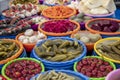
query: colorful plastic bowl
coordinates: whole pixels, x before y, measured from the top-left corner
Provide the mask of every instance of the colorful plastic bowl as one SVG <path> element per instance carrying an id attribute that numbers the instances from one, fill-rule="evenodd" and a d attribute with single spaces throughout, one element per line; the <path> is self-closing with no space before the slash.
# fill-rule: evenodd
<path id="1" fill-rule="evenodd" d="M 117 70 L 114 70 L 108 74 L 106 78 L 104 79 L 107 80 L 120 80 L 120 69 L 115 69 Z"/>
<path id="2" fill-rule="evenodd" d="M 96 58 L 104 60 L 110 63 L 110 65 L 114 68 L 112 69 L 116 70 L 116 68 L 115 64 L 103 58 L 96 56 L 88 56 L 84 58 Z M 105 77 L 101 77 L 99 78 L 90 78 L 90 80 L 105 80 Z M 76 68 L 77 67 L 77 63 L 79 62 L 75 62 L 74 65 L 74 71 L 78 72 Z"/>
<path id="3" fill-rule="evenodd" d="M 94 43 L 87 43 L 85 44 L 87 48 L 87 51 L 92 51 L 94 48 Z M 87 31 L 80 31 L 77 33 L 85 33 L 89 34 L 91 32 Z M 73 39 L 75 34 L 72 34 L 71 37 L 71 39 L 72 37 Z M 101 38 L 99 39 L 102 39 L 102 35 Z"/>
<path id="4" fill-rule="evenodd" d="M 89 78 L 84 75 L 80 73 L 68 70 L 55 70 L 55 72 L 62 72 L 67 74 L 76 78 L 75 80 L 89 80 Z M 29 80 L 35 80 L 35 78 L 36 78 L 40 75 L 37 75 L 32 78 Z M 47 72 L 44 72 L 40 74 L 45 74 Z M 51 71 L 46 71 L 49 72 Z"/>
<path id="5" fill-rule="evenodd" d="M 36 44 L 37 43 L 23 43 L 21 42 L 26 50 L 27 52 L 31 52 L 32 50 Z M 18 38 L 25 33 L 21 33 L 16 36 L 16 40 L 19 41 Z M 45 39 L 47 39 L 47 36 L 45 36 Z M 36 33 L 35 31 L 34 33 Z"/>
<path id="6" fill-rule="evenodd" d="M 42 72 L 46 71 L 44 69 L 44 65 L 42 64 L 43 63 L 33 58 L 19 58 L 14 60 L 13 60 L 9 62 L 3 66 L 2 71 L 1 73 L 3 77 L 4 77 L 8 80 L 13 80 L 9 78 L 5 73 L 6 67 L 12 63 L 17 61 L 24 60 L 29 60 L 34 61 L 40 64 L 40 65 L 42 69 L 41 73 Z"/>
<path id="7" fill-rule="evenodd" d="M 102 57 L 107 60 L 110 61 L 114 62 L 115 63 L 119 63 L 120 65 L 120 61 L 119 60 L 115 60 L 107 57 L 103 55 L 96 49 L 97 45 L 101 43 L 107 41 L 111 41 L 109 40 L 113 41 L 111 40 L 117 40 L 115 41 L 120 40 L 120 37 L 111 37 L 113 38 L 108 38 L 102 39 L 96 42 L 94 46 L 95 53 L 101 57 Z M 103 54 L 104 54 L 104 53 L 103 52 Z"/>
<path id="8" fill-rule="evenodd" d="M 114 32 L 105 32 L 99 31 L 92 29 L 91 30 L 91 25 L 95 23 L 96 21 L 109 20 L 115 21 L 119 23 L 120 23 L 120 20 L 109 18 L 98 18 L 90 20 L 85 24 L 86 29 L 93 33 L 97 33 L 102 35 L 103 38 L 110 37 L 120 36 L 120 27 L 118 31 Z"/>
<path id="9" fill-rule="evenodd" d="M 113 18 L 115 14 L 115 12 L 112 12 L 108 14 L 99 15 L 87 14 L 84 15 L 90 16 L 94 18 Z"/>
<path id="10" fill-rule="evenodd" d="M 70 17 L 76 14 L 76 9 L 71 8 L 63 5 L 58 5 L 60 6 L 55 6 L 49 7 L 46 9 L 42 11 L 42 15 L 48 18 L 55 19 L 65 19 Z M 66 15 L 56 16 L 58 15 L 54 16 L 46 14 L 47 10 L 48 12 L 50 8 L 51 11 L 51 9 L 54 10 L 52 9 L 57 7 L 58 8 L 62 7 L 63 10 L 64 7 L 72 10 L 72 13 Z M 51 14 L 53 13 L 48 13 Z M 55 14 L 57 14 L 56 12 Z M 51 5 L 50 4 L 50 6 L 51 6 Z M 67 11 L 66 10 L 66 12 L 67 12 Z M 63 12 L 62 11 L 62 13 L 63 13 Z"/>
<path id="11" fill-rule="evenodd" d="M 39 31 L 47 35 L 48 36 L 55 36 L 56 37 L 63 36 L 72 35 L 70 34 L 75 33 L 79 31 L 80 30 L 80 26 L 79 23 L 76 22 L 72 20 L 68 20 L 73 23 L 78 27 L 72 31 L 71 31 L 64 33 L 59 33 L 47 32 L 41 29 L 41 28 L 44 24 L 46 22 L 40 23 L 40 24 L 38 28 Z M 59 20 L 63 20 L 61 19 L 56 19 Z M 53 21 L 55 20 L 51 20 L 49 21 Z"/>
<path id="12" fill-rule="evenodd" d="M 0 61 L 0 65 L 4 64 L 10 61 L 15 59 L 21 55 L 24 49 L 23 46 L 19 41 L 11 39 L 0 39 L 5 41 L 8 42 L 6 41 L 15 42 L 19 47 L 19 51 L 10 57 L 4 60 L 2 60 Z"/>
<path id="13" fill-rule="evenodd" d="M 45 67 L 47 70 L 58 69 L 56 70 L 62 69 L 67 70 L 65 69 L 70 70 L 71 70 L 71 69 L 73 66 L 74 62 L 81 60 L 84 56 L 86 56 L 87 51 L 86 48 L 86 47 L 83 42 L 79 41 L 78 40 L 78 44 L 82 45 L 83 49 L 83 52 L 81 53 L 82 54 L 77 57 L 71 60 L 59 62 L 54 62 L 47 60 L 44 59 L 39 57 L 36 53 L 37 52 L 33 49 L 31 53 L 31 57 L 32 57 L 38 60 L 42 61 L 45 66 Z M 46 40 L 44 40 L 38 43 L 36 46 L 38 46 L 42 45 L 45 41 L 50 40 L 54 40 L 59 39 L 73 41 L 75 40 L 71 38 L 61 37 L 57 37 L 55 38 L 50 38 Z"/>

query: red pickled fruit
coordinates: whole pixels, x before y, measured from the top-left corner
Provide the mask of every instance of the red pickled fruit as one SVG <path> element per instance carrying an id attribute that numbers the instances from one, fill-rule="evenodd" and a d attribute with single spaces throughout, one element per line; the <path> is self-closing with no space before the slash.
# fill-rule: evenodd
<path id="1" fill-rule="evenodd" d="M 38 62 L 27 60 L 20 60 L 22 61 L 17 61 L 13 63 L 8 66 L 7 67 L 5 71 L 5 74 L 13 80 L 28 80 L 35 75 L 41 72 L 42 68 L 41 68 L 40 64 L 36 63 Z"/>
<path id="2" fill-rule="evenodd" d="M 76 68 L 78 71 L 79 72 L 80 72 L 85 75 L 89 77 L 99 78 L 100 77 L 104 77 L 110 72 L 114 69 L 113 68 L 110 64 L 110 63 L 100 59 L 96 58 L 86 58 L 84 59 L 79 62 L 78 63 Z"/>

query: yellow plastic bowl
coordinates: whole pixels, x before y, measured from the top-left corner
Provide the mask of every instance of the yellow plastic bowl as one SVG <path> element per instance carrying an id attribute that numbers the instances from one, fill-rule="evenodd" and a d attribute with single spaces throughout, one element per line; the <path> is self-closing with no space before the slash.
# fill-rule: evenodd
<path id="1" fill-rule="evenodd" d="M 105 59 L 113 62 L 118 63 L 120 64 L 120 61 L 119 60 L 115 60 L 102 55 L 101 52 L 100 54 L 96 48 L 96 46 L 100 43 L 104 42 L 105 41 L 116 40 L 120 40 L 120 38 L 118 37 L 111 37 L 113 38 L 108 38 L 102 39 L 96 42 L 94 46 L 94 49 L 97 55 L 99 55 L 101 57 L 105 58 Z"/>

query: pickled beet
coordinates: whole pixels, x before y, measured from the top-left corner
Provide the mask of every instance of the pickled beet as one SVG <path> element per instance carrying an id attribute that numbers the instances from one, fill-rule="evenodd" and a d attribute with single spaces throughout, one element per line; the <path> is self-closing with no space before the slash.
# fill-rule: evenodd
<path id="1" fill-rule="evenodd" d="M 116 32 L 119 28 L 120 27 L 118 22 L 113 20 L 104 20 L 102 21 L 97 21 L 93 24 L 91 25 L 91 29 L 97 30 L 97 31 L 110 32 Z"/>
<path id="2" fill-rule="evenodd" d="M 41 27 L 44 31 L 56 33 L 62 33 L 70 31 L 73 31 L 76 27 L 76 25 L 68 20 L 55 20 L 53 21 L 49 21 L 44 23 L 43 27 Z"/>
<path id="3" fill-rule="evenodd" d="M 10 78 L 13 80 L 28 80 L 35 75 L 41 72 L 42 68 L 41 68 L 40 64 L 34 61 L 26 60 L 19 60 L 21 61 L 17 61 L 12 63 L 6 67 L 5 74 Z"/>
<path id="4" fill-rule="evenodd" d="M 85 58 L 79 62 L 78 63 L 76 67 L 77 71 L 89 77 L 99 78 L 100 77 L 104 77 L 110 72 L 114 69 L 113 68 L 110 64 L 110 63 L 105 61 L 101 59 L 95 58 Z"/>

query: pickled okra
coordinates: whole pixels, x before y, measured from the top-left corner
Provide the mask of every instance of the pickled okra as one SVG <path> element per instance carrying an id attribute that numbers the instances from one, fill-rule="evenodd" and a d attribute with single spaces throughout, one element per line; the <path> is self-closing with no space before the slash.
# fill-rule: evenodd
<path id="1" fill-rule="evenodd" d="M 54 39 L 56 40 L 48 40 L 43 43 L 39 46 L 36 46 L 34 49 L 36 53 L 39 57 L 50 61 L 55 61 L 53 62 L 57 61 L 62 62 L 60 61 L 65 61 L 73 59 L 77 57 L 82 53 L 83 49 L 83 48 L 80 44 L 79 45 L 77 40 L 72 41 L 59 39 Z"/>
<path id="2" fill-rule="evenodd" d="M 0 60 L 3 60 L 12 56 L 19 51 L 20 48 L 19 47 L 15 42 L 3 40 L 1 38 L 0 43 Z"/>
<path id="3" fill-rule="evenodd" d="M 32 80 L 76 80 L 75 77 L 74 77 L 62 72 L 56 72 L 53 70 L 49 72 L 47 72 L 44 74 L 37 75 L 39 76 L 35 79 Z"/>

